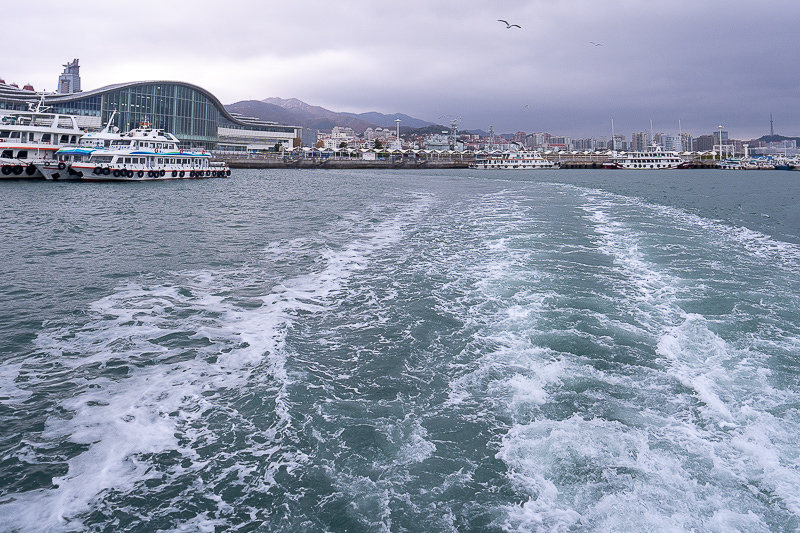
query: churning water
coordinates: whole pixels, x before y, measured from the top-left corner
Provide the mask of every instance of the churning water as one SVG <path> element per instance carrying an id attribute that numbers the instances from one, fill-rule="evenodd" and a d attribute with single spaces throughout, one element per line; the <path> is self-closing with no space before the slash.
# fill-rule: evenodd
<path id="1" fill-rule="evenodd" d="M 0 183 L 0 531 L 37 531 L 797 531 L 800 523 L 800 180 L 791 172 L 459 171 L 238 171 L 231 179 L 120 184 L 9 182 Z"/>

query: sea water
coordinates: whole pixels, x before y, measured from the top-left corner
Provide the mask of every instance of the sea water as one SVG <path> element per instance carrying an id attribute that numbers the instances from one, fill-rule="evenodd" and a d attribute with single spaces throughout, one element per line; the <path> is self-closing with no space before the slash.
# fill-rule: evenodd
<path id="1" fill-rule="evenodd" d="M 800 525 L 800 182 L 793 172 L 652 171 L 269 171 L 236 171 L 230 179 L 101 184 L 7 181 L 0 188 L 0 531 L 56 531 L 556 531 L 797 531 Z"/>

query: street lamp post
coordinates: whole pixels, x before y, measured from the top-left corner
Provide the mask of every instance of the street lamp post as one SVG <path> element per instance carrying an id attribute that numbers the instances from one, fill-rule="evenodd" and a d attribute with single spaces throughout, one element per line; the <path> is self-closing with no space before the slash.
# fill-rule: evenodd
<path id="1" fill-rule="evenodd" d="M 719 134 L 718 138 L 719 144 L 719 149 L 720 147 L 719 153 L 720 157 L 719 158 L 721 163 L 722 159 L 722 131 L 723 127 L 724 126 L 720 125 L 718 126 Z"/>

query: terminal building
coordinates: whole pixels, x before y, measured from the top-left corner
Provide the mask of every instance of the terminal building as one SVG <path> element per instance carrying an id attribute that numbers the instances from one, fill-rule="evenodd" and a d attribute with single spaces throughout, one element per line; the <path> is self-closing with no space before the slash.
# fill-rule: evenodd
<path id="1" fill-rule="evenodd" d="M 144 123 L 173 134 L 179 139 L 182 148 L 199 148 L 219 153 L 253 153 L 289 149 L 302 144 L 302 127 L 290 126 L 229 113 L 215 96 L 199 86 L 177 81 L 146 81 L 122 83 L 81 92 L 78 59 L 66 64 L 64 72 L 59 78 L 59 89 L 71 92 L 44 94 L 44 105 L 54 112 L 79 116 L 79 126 L 89 129 L 101 129 L 114 115 L 113 125 L 126 132 Z M 28 84 L 21 90 L 14 84 L 8 85 L 0 78 L 0 116 L 5 111 L 26 110 L 42 97 Z"/>

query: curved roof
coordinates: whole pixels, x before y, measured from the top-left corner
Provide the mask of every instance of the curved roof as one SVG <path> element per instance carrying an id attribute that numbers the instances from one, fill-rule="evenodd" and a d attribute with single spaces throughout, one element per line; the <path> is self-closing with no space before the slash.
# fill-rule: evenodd
<path id="1" fill-rule="evenodd" d="M 53 94 L 45 95 L 45 104 L 51 104 L 66 103 L 80 100 L 87 97 L 104 94 L 112 91 L 137 86 L 157 84 L 174 84 L 189 88 L 201 93 L 209 99 L 218 109 L 221 115 L 233 123 L 245 126 L 248 124 L 232 116 L 225 108 L 221 101 L 209 91 L 199 86 L 185 82 L 170 80 L 152 80 L 148 81 L 129 82 L 110 85 L 96 89 L 68 94 Z"/>

